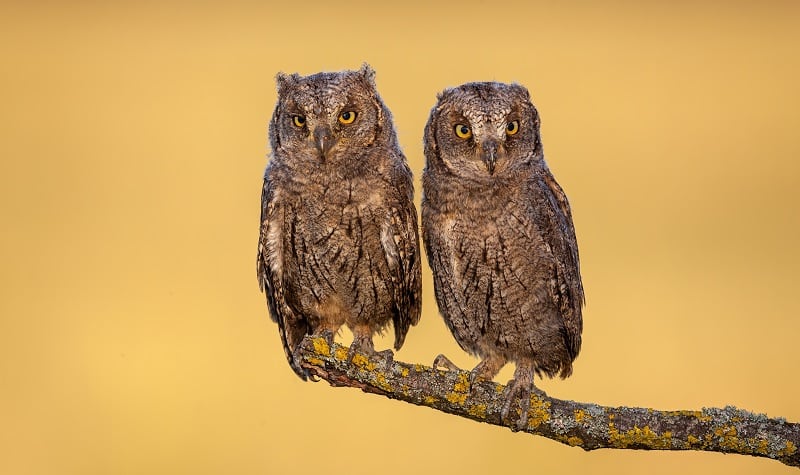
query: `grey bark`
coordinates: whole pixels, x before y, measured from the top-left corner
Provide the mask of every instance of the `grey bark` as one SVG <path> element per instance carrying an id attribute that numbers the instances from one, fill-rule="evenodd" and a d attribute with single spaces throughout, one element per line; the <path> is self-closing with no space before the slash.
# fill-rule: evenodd
<path id="1" fill-rule="evenodd" d="M 587 450 L 607 448 L 653 450 L 701 450 L 772 458 L 790 466 L 800 467 L 800 424 L 731 407 L 668 411 L 631 407 L 613 407 L 556 399 L 539 392 L 532 394 L 527 426 L 523 431 Z M 330 346 L 324 338 L 306 337 L 301 345 L 302 366 L 312 374 L 327 381 L 334 386 L 347 386 L 482 422 L 516 429 L 516 416 L 510 422 L 501 420 L 503 385 L 485 381 L 470 385 L 469 372 L 440 370 L 423 365 L 394 361 L 380 353 L 370 357 L 357 353 L 348 361 L 348 349 L 337 344 Z"/>

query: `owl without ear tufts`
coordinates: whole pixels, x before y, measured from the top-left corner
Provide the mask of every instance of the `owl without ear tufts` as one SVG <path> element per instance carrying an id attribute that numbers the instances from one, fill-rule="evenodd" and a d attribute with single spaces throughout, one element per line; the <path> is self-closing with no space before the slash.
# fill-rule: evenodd
<path id="1" fill-rule="evenodd" d="M 372 336 L 393 323 L 396 350 L 402 346 L 410 326 L 420 319 L 420 260 L 416 210 L 413 204 L 412 175 L 399 146 L 390 113 L 376 91 L 373 70 L 366 64 L 358 71 L 324 72 L 307 76 L 278 74 L 278 101 L 269 127 L 272 156 L 264 174 L 257 271 L 260 288 L 266 293 L 270 316 L 278 323 L 281 338 L 290 366 L 304 380 L 308 375 L 299 363 L 297 348 L 306 334 L 324 336 L 330 342 L 343 324 L 354 334 L 350 357 L 356 352 L 374 353 Z"/>
<path id="2" fill-rule="evenodd" d="M 472 372 L 472 379 L 492 379 L 508 361 L 517 364 L 514 378 L 507 387 L 503 414 L 506 418 L 518 395 L 523 409 L 517 427 L 525 426 L 534 374 L 568 377 L 581 344 L 583 292 L 576 239 L 568 199 L 545 164 L 539 129 L 539 116 L 524 86 L 488 82 L 467 84 L 441 92 L 424 131 L 426 166 L 423 176 L 422 222 L 423 236 L 433 277 L 438 309 L 462 349 L 482 359 Z M 453 365 L 441 354 L 436 364 Z"/>

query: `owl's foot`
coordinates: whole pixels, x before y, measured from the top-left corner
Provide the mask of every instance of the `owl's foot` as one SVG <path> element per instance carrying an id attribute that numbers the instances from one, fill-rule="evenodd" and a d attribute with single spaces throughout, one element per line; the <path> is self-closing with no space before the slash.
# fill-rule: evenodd
<path id="1" fill-rule="evenodd" d="M 290 365 L 301 378 L 305 380 L 309 379 L 313 382 L 319 381 L 319 379 L 302 366 L 303 360 L 302 353 L 299 348 L 292 353 Z"/>
<path id="2" fill-rule="evenodd" d="M 472 385 L 478 381 L 481 380 L 491 381 L 493 379 L 506 363 L 506 359 L 503 356 L 492 354 L 481 360 L 481 361 L 470 373 L 470 384 Z"/>
<path id="3" fill-rule="evenodd" d="M 528 425 L 528 413 L 530 408 L 531 396 L 533 392 L 542 392 L 533 385 L 534 370 L 532 363 L 522 363 L 518 362 L 514 375 L 514 379 L 510 380 L 503 392 L 502 396 L 505 400 L 501 412 L 501 419 L 505 422 L 509 422 L 509 416 L 517 401 L 519 401 L 520 414 L 519 419 L 510 427 L 514 432 L 524 430 Z"/>
<path id="4" fill-rule="evenodd" d="M 433 366 L 434 369 L 440 369 L 448 371 L 463 371 L 458 367 L 450 360 L 443 354 L 440 354 L 434 359 Z"/>
<path id="5" fill-rule="evenodd" d="M 334 332 L 329 329 L 319 328 L 311 334 L 311 338 L 324 338 L 330 348 L 334 343 Z M 302 356 L 299 351 L 294 351 L 293 357 L 295 364 L 297 368 L 302 368 L 301 364 L 302 362 Z M 309 373 L 307 370 L 303 369 L 305 376 L 312 381 L 315 382 L 320 381 L 317 377 Z"/>
<path id="6" fill-rule="evenodd" d="M 392 363 L 394 354 L 391 350 L 375 351 L 371 336 L 354 336 L 353 342 L 349 348 L 347 358 L 348 362 L 353 363 L 355 355 L 359 354 L 367 356 L 367 359 L 372 359 L 376 357 L 387 360 Z"/>

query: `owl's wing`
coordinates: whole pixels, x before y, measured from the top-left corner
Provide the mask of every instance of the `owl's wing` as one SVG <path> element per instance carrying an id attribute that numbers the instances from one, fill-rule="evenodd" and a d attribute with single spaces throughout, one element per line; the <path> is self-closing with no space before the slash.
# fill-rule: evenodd
<path id="1" fill-rule="evenodd" d="M 309 324 L 302 316 L 295 313 L 287 304 L 284 291 L 283 275 L 284 209 L 274 189 L 268 174 L 265 174 L 262 192 L 260 231 L 257 260 L 257 273 L 260 289 L 266 294 L 270 315 L 273 321 L 278 323 L 282 344 L 290 366 L 303 380 L 307 380 L 308 374 L 300 365 L 299 361 L 295 359 L 295 352 L 303 338 L 309 331 Z"/>
<path id="2" fill-rule="evenodd" d="M 390 217 L 381 229 L 381 240 L 390 274 L 394 297 L 393 325 L 395 332 L 395 349 L 401 349 L 410 326 L 418 323 L 421 312 L 421 276 L 419 242 L 417 214 L 413 201 L 413 188 L 410 171 L 406 166 L 405 173 L 399 173 L 394 181 L 395 185 L 396 199 L 390 203 Z"/>
<path id="3" fill-rule="evenodd" d="M 578 248 L 570 206 L 566 195 L 549 170 L 545 165 L 542 179 L 548 191 L 547 196 L 551 206 L 552 232 L 547 233 L 548 243 L 553 251 L 556 264 L 554 285 L 551 290 L 554 300 L 558 303 L 566 332 L 565 338 L 572 360 L 576 357 L 581 347 L 582 313 L 581 309 L 584 303 L 584 293 L 581 281 Z M 568 376 L 562 373 L 562 377 Z"/>
<path id="4" fill-rule="evenodd" d="M 461 348 L 472 355 L 476 355 L 474 344 L 478 338 L 475 334 L 464 338 L 459 337 L 460 333 L 456 328 L 458 322 L 462 322 L 466 320 L 465 309 L 467 308 L 466 295 L 459 283 L 463 281 L 457 269 L 463 256 L 463 247 L 457 252 L 455 247 L 459 245 L 453 228 L 446 228 L 438 212 L 432 210 L 433 206 L 423 204 L 423 226 L 424 242 L 429 264 L 432 271 L 435 295 L 440 314 L 448 328 Z"/>

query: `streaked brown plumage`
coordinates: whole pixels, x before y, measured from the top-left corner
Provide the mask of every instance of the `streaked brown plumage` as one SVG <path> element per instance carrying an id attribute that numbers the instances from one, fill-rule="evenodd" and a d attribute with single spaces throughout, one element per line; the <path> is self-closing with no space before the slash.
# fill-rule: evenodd
<path id="1" fill-rule="evenodd" d="M 472 372 L 473 378 L 492 379 L 508 361 L 516 364 L 515 374 L 507 389 L 506 416 L 517 394 L 522 400 L 522 417 L 517 426 L 525 424 L 535 374 L 568 377 L 581 345 L 583 291 L 579 268 L 578 250 L 568 200 L 544 161 L 539 131 L 539 117 L 526 89 L 520 85 L 489 82 L 467 84 L 441 92 L 424 131 L 426 166 L 423 176 L 422 220 L 424 241 L 433 275 L 437 302 L 444 320 L 462 349 L 482 359 Z M 436 361 L 447 362 L 443 356 Z"/>
<path id="2" fill-rule="evenodd" d="M 393 322 L 396 350 L 401 347 L 410 326 L 420 319 L 420 265 L 416 210 L 413 204 L 412 176 L 397 140 L 390 113 L 375 89 L 373 70 L 366 64 L 358 71 L 320 73 L 305 77 L 281 74 L 277 76 L 278 102 L 270 124 L 271 159 L 265 171 L 257 265 L 258 280 L 267 297 L 271 318 L 278 323 L 282 342 L 291 367 L 304 380 L 307 376 L 296 356 L 297 347 L 304 336 L 310 334 L 323 335 L 331 341 L 342 325 L 347 325 L 355 335 L 350 351 L 373 352 L 372 336 Z"/>

